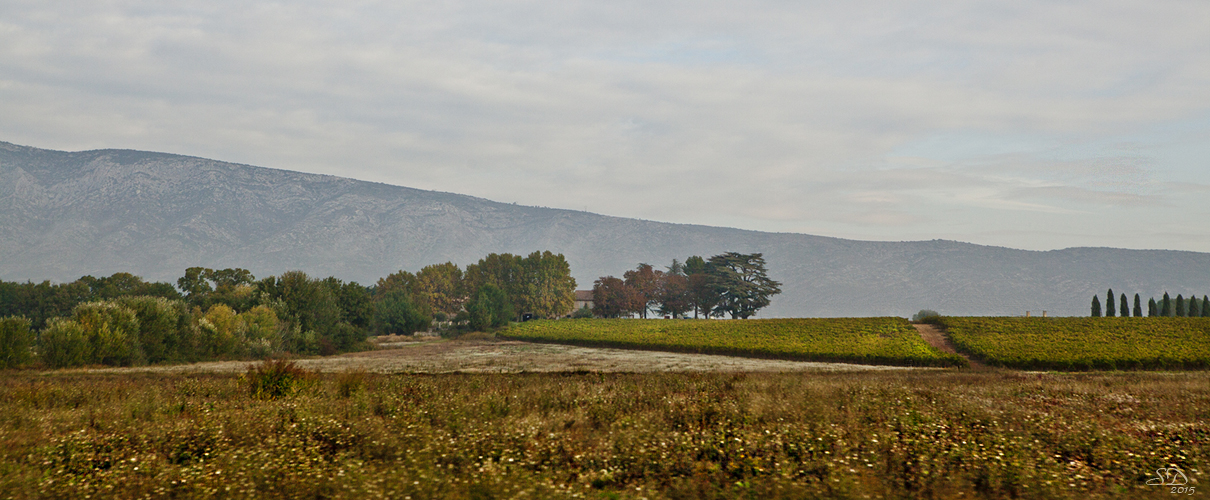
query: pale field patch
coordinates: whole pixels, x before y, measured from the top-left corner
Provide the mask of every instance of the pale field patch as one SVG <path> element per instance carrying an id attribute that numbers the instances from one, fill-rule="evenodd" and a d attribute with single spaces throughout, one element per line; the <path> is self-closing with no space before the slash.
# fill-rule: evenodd
<path id="1" fill-rule="evenodd" d="M 912 370 L 936 370 L 936 368 L 921 368 L 762 359 L 715 355 L 585 347 L 484 338 L 469 340 L 452 340 L 435 337 L 421 337 L 412 339 L 380 339 L 378 350 L 323 357 L 297 359 L 296 363 L 305 369 L 322 372 L 365 371 L 375 373 L 448 373 L 455 372 L 478 373 L 565 372 L 581 371 L 642 373 L 663 372 L 848 372 Z M 87 368 L 78 370 L 93 373 L 118 372 L 205 373 L 242 372 L 253 362 L 246 361 L 217 361 L 178 365 L 133 367 L 129 368 Z"/>

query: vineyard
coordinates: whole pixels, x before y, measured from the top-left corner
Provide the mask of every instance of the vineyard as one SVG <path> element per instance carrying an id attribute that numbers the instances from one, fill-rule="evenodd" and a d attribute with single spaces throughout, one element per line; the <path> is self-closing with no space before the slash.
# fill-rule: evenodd
<path id="1" fill-rule="evenodd" d="M 1202 369 L 1210 367 L 1210 318 L 968 318 L 946 317 L 940 320 L 954 343 L 959 349 L 991 365 L 1027 369 L 1088 370 L 1111 369 Z"/>
<path id="2" fill-rule="evenodd" d="M 814 319 L 772 319 L 733 321 L 687 320 L 588 319 L 526 322 L 510 327 L 498 335 L 510 339 L 593 346 L 782 358 L 786 359 L 914 366 L 967 366 L 966 360 L 958 356 L 941 352 L 927 344 L 907 320 L 900 318 L 846 318 Z"/>

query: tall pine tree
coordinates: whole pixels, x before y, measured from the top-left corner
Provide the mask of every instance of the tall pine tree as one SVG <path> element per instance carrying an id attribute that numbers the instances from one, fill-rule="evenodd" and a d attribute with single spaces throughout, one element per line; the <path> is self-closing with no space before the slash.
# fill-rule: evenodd
<path id="1" fill-rule="evenodd" d="M 1148 308 L 1148 317 L 1155 317 L 1159 315 L 1158 305 L 1154 297 L 1149 299 Z"/>
<path id="2" fill-rule="evenodd" d="M 1203 298 L 1201 312 L 1203 317 L 1210 317 L 1210 296 L 1204 295 Z"/>
<path id="3" fill-rule="evenodd" d="M 1109 289 L 1107 293 L 1107 297 L 1105 305 L 1106 309 L 1106 317 L 1112 317 L 1116 316 L 1115 305 L 1115 301 L 1116 297 L 1112 289 Z"/>
<path id="4" fill-rule="evenodd" d="M 1101 308 L 1101 304 L 1098 295 L 1094 295 L 1091 305 L 1091 317 L 1102 317 Z"/>
<path id="5" fill-rule="evenodd" d="M 1127 296 L 1123 293 L 1120 298 L 1119 316 L 1124 317 L 1130 316 L 1130 312 L 1128 300 Z"/>
<path id="6" fill-rule="evenodd" d="M 1173 310 L 1170 296 L 1169 296 L 1168 292 L 1165 292 L 1161 304 L 1160 315 L 1164 317 L 1169 317 L 1173 316 Z"/>
<path id="7" fill-rule="evenodd" d="M 1201 308 L 1201 301 L 1196 298 L 1195 296 L 1191 296 L 1188 301 L 1187 316 L 1192 317 L 1202 317 Z"/>
<path id="8" fill-rule="evenodd" d="M 1178 294 L 1175 303 L 1176 311 L 1175 316 L 1180 317 L 1186 317 L 1186 306 L 1185 301 L 1182 295 Z"/>
<path id="9" fill-rule="evenodd" d="M 1134 317 L 1142 317 L 1141 303 L 1141 299 L 1140 295 L 1136 293 L 1134 297 L 1134 301 L 1133 314 Z"/>

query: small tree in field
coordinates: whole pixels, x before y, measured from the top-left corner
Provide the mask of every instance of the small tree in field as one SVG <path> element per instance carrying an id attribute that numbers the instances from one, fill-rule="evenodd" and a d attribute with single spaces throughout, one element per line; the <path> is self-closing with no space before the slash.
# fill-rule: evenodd
<path id="1" fill-rule="evenodd" d="M 1098 295 L 1094 295 L 1091 305 L 1091 317 L 1102 317 L 1101 304 Z"/>
<path id="2" fill-rule="evenodd" d="M 1154 317 L 1159 315 L 1159 309 L 1156 301 L 1153 297 L 1149 299 L 1148 308 L 1148 317 Z"/>
<path id="3" fill-rule="evenodd" d="M 1169 317 L 1173 315 L 1172 303 L 1169 294 L 1165 292 L 1160 305 L 1160 315 L 1164 317 Z"/>
<path id="4" fill-rule="evenodd" d="M 1190 317 L 1202 317 L 1200 300 L 1196 299 L 1196 297 L 1191 297 L 1188 301 L 1187 315 Z"/>
<path id="5" fill-rule="evenodd" d="M 1112 289 L 1109 289 L 1107 295 L 1106 304 L 1105 302 L 1106 312 L 1105 316 L 1110 317 L 1116 316 L 1115 305 L 1115 301 L 1116 297 Z"/>
<path id="6" fill-rule="evenodd" d="M 1127 297 L 1124 293 L 1120 295 L 1120 300 L 1119 315 L 1122 317 L 1126 317 L 1130 316 L 1130 311 Z"/>
<path id="7" fill-rule="evenodd" d="M 1210 317 L 1210 296 L 1204 295 L 1203 298 L 1201 312 L 1203 317 Z"/>
<path id="8" fill-rule="evenodd" d="M 1134 301 L 1133 314 L 1134 317 L 1142 317 L 1141 303 L 1141 299 L 1140 295 L 1136 293 L 1134 297 Z"/>
<path id="9" fill-rule="evenodd" d="M 1186 306 L 1185 301 L 1182 295 L 1178 293 L 1175 303 L 1176 311 L 1175 315 L 1178 317 L 1186 317 Z"/>

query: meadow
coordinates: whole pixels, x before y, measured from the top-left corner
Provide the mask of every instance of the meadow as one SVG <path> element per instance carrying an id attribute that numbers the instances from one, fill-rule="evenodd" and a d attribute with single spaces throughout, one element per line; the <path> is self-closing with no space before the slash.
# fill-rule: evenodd
<path id="1" fill-rule="evenodd" d="M 590 498 L 611 499 L 752 498 L 1173 498 L 1169 487 L 1146 485 L 1159 467 L 1179 467 L 1200 495 L 1210 451 L 1210 373 L 1021 374 L 1016 372 L 935 370 L 836 374 L 721 373 L 437 375 L 314 374 L 282 368 L 271 373 L 179 375 L 5 372 L 0 384 L 0 496 L 11 498 Z"/>
<path id="2" fill-rule="evenodd" d="M 944 317 L 937 320 L 947 331 L 951 340 L 958 349 L 989 365 L 1025 369 L 1086 370 L 1160 369 L 1210 369 L 1210 318 L 1150 317 L 993 318 L 985 317 Z"/>
<path id="3" fill-rule="evenodd" d="M 502 338 L 583 345 L 781 358 L 785 359 L 913 366 L 968 366 L 964 358 L 937 350 L 924 341 L 914 327 L 904 318 L 826 318 L 763 319 L 739 321 L 683 320 L 587 319 L 527 322 L 513 325 L 497 334 Z"/>

